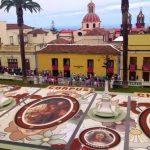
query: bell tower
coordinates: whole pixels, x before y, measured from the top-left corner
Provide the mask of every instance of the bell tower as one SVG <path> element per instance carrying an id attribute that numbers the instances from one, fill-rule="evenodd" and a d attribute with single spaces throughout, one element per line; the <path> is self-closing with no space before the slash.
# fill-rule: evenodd
<path id="1" fill-rule="evenodd" d="M 95 28 L 100 28 L 100 24 L 101 22 L 99 17 L 95 12 L 95 4 L 91 1 L 87 6 L 87 13 L 84 17 L 82 21 L 82 30 L 91 30 Z"/>
<path id="2" fill-rule="evenodd" d="M 142 9 L 141 9 L 137 17 L 137 21 L 136 26 L 138 28 L 144 28 L 145 26 L 145 22 L 144 21 L 145 17 L 142 11 Z"/>

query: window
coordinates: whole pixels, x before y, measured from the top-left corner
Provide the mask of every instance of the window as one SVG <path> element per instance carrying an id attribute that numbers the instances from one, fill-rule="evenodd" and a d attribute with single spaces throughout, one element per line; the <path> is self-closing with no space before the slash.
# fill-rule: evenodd
<path id="1" fill-rule="evenodd" d="M 108 60 L 107 63 L 107 67 L 109 68 L 113 68 L 114 66 L 114 61 L 112 60 Z"/>
<path id="2" fill-rule="evenodd" d="M 93 75 L 94 65 L 94 61 L 90 59 L 91 60 L 87 60 L 87 74 L 88 78 L 91 78 L 91 75 Z"/>
<path id="3" fill-rule="evenodd" d="M 144 57 L 143 60 L 143 65 L 150 65 L 150 57 Z"/>
<path id="4" fill-rule="evenodd" d="M 27 35 L 24 35 L 24 42 L 27 42 Z"/>
<path id="5" fill-rule="evenodd" d="M 143 77 L 144 81 L 149 81 L 150 79 L 150 73 L 148 72 L 143 72 Z"/>
<path id="6" fill-rule="evenodd" d="M 95 22 L 93 25 L 93 28 L 97 27 L 96 26 Z"/>
<path id="7" fill-rule="evenodd" d="M 136 79 L 136 72 L 129 72 L 129 80 L 135 81 Z"/>
<path id="8" fill-rule="evenodd" d="M 130 57 L 130 64 L 135 65 L 137 64 L 137 57 Z"/>
<path id="9" fill-rule="evenodd" d="M 9 37 L 10 41 L 10 45 L 14 45 L 14 41 L 13 36 L 11 36 Z"/>
<path id="10" fill-rule="evenodd" d="M 58 59 L 56 58 L 52 58 L 52 66 L 58 66 Z"/>
<path id="11" fill-rule="evenodd" d="M 86 24 L 86 28 L 89 28 L 89 24 Z"/>
<path id="12" fill-rule="evenodd" d="M 88 60 L 87 68 L 88 67 L 89 68 L 93 68 L 94 67 L 94 63 L 93 60 Z"/>
<path id="13" fill-rule="evenodd" d="M 70 66 L 70 59 L 66 58 L 63 60 L 64 67 L 65 66 Z"/>
<path id="14" fill-rule="evenodd" d="M 33 37 L 37 37 L 37 34 L 35 33 L 34 32 Z"/>
<path id="15" fill-rule="evenodd" d="M 144 57 L 143 60 L 143 71 L 150 71 L 150 57 Z"/>
<path id="16" fill-rule="evenodd" d="M 29 70 L 30 70 L 30 63 L 29 59 L 26 59 L 26 69 Z"/>
<path id="17" fill-rule="evenodd" d="M 14 68 L 12 69 L 18 68 L 18 63 L 17 59 L 8 59 L 8 68 L 12 68 L 10 69 Z"/>
<path id="18" fill-rule="evenodd" d="M 82 36 L 82 32 L 78 32 L 78 36 Z"/>

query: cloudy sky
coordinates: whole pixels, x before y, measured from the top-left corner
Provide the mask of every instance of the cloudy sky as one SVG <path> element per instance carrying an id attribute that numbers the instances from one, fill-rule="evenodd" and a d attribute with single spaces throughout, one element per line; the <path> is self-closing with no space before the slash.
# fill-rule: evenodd
<path id="1" fill-rule="evenodd" d="M 28 11 L 24 13 L 24 20 L 25 24 L 30 25 L 35 27 L 50 28 L 51 28 L 51 24 L 52 20 L 54 20 L 56 28 L 79 28 L 81 27 L 81 23 L 84 16 L 87 12 L 87 4 L 92 0 L 39 0 L 35 0 L 33 1 L 37 2 L 41 5 L 42 9 L 40 13 L 38 13 L 30 14 Z M 115 27 L 119 27 L 121 23 L 121 0 L 93 0 L 96 6 L 96 12 L 99 16 L 102 22 L 102 26 L 106 28 Z M 145 20 L 146 26 L 150 26 L 150 0 L 129 0 L 130 2 L 130 12 L 132 15 L 132 22 L 133 26 L 134 26 L 136 22 L 136 18 L 140 10 L 141 7 L 145 16 Z M 3 11 L 5 10 L 0 10 L 0 21 L 5 21 L 9 23 L 14 23 L 16 22 L 16 18 L 15 11 L 13 8 L 9 13 Z"/>

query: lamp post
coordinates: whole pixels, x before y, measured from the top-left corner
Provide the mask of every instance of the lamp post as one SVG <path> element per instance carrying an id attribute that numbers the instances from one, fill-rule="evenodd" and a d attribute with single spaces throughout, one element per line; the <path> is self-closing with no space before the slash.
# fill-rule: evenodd
<path id="1" fill-rule="evenodd" d="M 37 51 L 37 46 L 39 45 L 35 45 L 35 64 L 36 76 L 40 75 L 38 73 L 38 64 Z"/>
<path id="2" fill-rule="evenodd" d="M 107 54 L 105 57 L 105 62 L 104 62 L 102 67 L 106 68 L 105 69 L 106 77 L 107 80 L 108 78 L 108 71 L 107 73 L 108 68 L 108 64 L 109 56 Z"/>
<path id="3" fill-rule="evenodd" d="M 122 16 L 122 27 L 123 43 L 123 88 L 127 88 L 128 86 L 128 68 L 127 70 L 128 62 L 128 20 L 127 22 L 128 18 L 128 14 L 129 4 L 129 0 L 122 0 L 121 6 Z"/>

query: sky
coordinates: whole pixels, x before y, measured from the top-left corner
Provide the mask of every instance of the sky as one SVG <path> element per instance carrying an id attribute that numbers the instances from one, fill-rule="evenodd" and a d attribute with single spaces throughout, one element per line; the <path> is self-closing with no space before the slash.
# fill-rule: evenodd
<path id="1" fill-rule="evenodd" d="M 56 22 L 55 23 L 55 27 L 58 29 L 77 29 L 81 28 L 81 23 L 83 18 L 87 13 L 87 6 L 88 4 L 91 0 L 42 0 L 33 0 L 41 5 L 42 9 L 39 13 L 34 13 L 32 14 L 28 11 L 24 12 L 24 23 L 31 26 L 38 28 L 48 28 L 50 29 L 52 25 L 52 21 Z M 122 18 L 121 13 L 121 0 L 92 0 L 95 4 L 96 6 L 95 10 L 96 14 L 100 17 L 101 22 L 103 28 L 109 28 L 120 27 L 121 22 Z M 132 15 L 132 22 L 133 26 L 135 26 L 136 20 L 136 18 L 141 8 L 142 8 L 142 10 L 145 15 L 145 20 L 146 26 L 150 26 L 150 0 L 129 0 L 130 6 L 129 4 L 130 9 L 129 10 Z M 8 14 L 4 9 L 0 10 L 0 21 L 5 21 L 8 23 L 16 23 L 16 17 L 15 10 L 13 7 Z"/>

